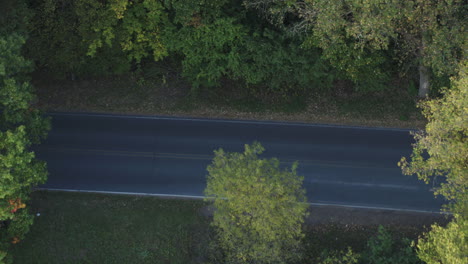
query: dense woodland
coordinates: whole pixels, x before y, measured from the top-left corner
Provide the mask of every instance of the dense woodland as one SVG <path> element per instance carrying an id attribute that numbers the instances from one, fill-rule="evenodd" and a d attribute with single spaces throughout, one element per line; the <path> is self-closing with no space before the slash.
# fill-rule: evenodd
<path id="1" fill-rule="evenodd" d="M 0 0 L 0 262 L 12 260 L 7 255 L 8 248 L 23 239 L 34 219 L 27 211 L 31 187 L 45 181 L 47 175 L 46 164 L 36 159 L 30 145 L 39 143 L 46 135 L 50 124 L 32 104 L 35 100 L 34 89 L 30 83 L 31 77 L 77 80 L 149 71 L 158 67 L 170 68 L 190 83 L 190 95 L 195 97 L 202 92 L 212 89 L 223 89 L 222 80 L 235 81 L 239 93 L 288 97 L 304 96 L 311 92 L 333 90 L 337 82 L 346 81 L 355 93 L 378 91 L 385 93 L 401 90 L 413 96 L 436 98 L 420 105 L 429 122 L 425 132 L 416 135 L 417 143 L 410 162 L 403 159 L 400 165 L 406 174 L 416 174 L 424 181 L 436 175 L 444 175 L 448 181 L 436 192 L 451 201 L 448 209 L 456 216 L 448 228 L 436 227 L 416 247 L 418 258 L 405 263 L 462 263 L 466 261 L 467 229 L 467 120 L 466 33 L 468 5 L 464 0 L 346 0 L 342 1 L 312 0 L 297 1 L 293 0 L 205 0 L 201 1 L 179 0 L 74 0 Z M 340 257 L 332 257 L 324 263 L 357 263 L 357 256 L 344 254 Z M 286 256 L 280 254 L 277 259 L 267 263 L 281 263 Z M 231 263 L 243 263 L 238 258 Z M 395 85 L 394 79 L 403 80 Z"/>
<path id="2" fill-rule="evenodd" d="M 464 1 L 324 1 L 238 1 L 234 0 L 198 1 L 132 1 L 122 0 L 100 1 L 91 0 L 65 1 L 57 0 L 25 1 L 8 1 L 3 10 L 12 10 L 6 20 L 11 29 L 27 38 L 24 48 L 24 56 L 34 62 L 36 69 L 48 71 L 57 77 L 74 79 L 113 74 L 119 74 L 149 67 L 155 62 L 175 64 L 183 76 L 191 83 L 194 93 L 197 89 L 220 85 L 220 78 L 228 78 L 244 83 L 245 89 L 266 89 L 273 93 L 292 94 L 302 93 L 308 90 L 329 89 L 335 80 L 350 80 L 355 90 L 402 89 L 390 85 L 391 78 L 402 78 L 419 85 L 419 96 L 425 96 L 430 88 L 435 91 L 447 83 L 448 78 L 456 73 L 458 63 L 463 57 L 467 7 Z M 19 22 L 15 27 L 14 20 Z"/>

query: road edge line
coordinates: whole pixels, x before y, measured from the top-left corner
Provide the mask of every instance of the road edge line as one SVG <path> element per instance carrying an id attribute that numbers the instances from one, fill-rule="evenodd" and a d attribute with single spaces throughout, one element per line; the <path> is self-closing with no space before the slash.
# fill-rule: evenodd
<path id="1" fill-rule="evenodd" d="M 145 119 L 164 120 L 186 121 L 199 122 L 210 122 L 227 123 L 250 124 L 270 125 L 293 126 L 315 127 L 332 128 L 352 129 L 373 130 L 396 131 L 401 132 L 405 132 L 418 131 L 418 129 L 403 128 L 399 128 L 375 127 L 359 126 L 331 124 L 311 123 L 294 122 L 258 120 L 250 120 L 213 118 L 213 119 L 208 118 L 204 118 L 176 116 L 171 117 L 171 116 L 130 115 L 106 113 L 78 112 L 50 112 L 45 115 L 58 116 L 85 116 L 111 118 Z"/>
<path id="2" fill-rule="evenodd" d="M 33 190 L 42 191 L 69 192 L 86 193 L 108 194 L 121 195 L 145 196 L 167 198 L 193 199 L 202 199 L 206 198 L 205 196 L 187 195 L 169 194 L 147 193 L 130 192 L 108 191 L 90 190 L 70 189 L 48 188 L 41 187 L 37 187 Z M 451 215 L 451 213 L 442 211 L 437 212 L 435 211 L 415 210 L 409 209 L 403 209 L 384 207 L 361 206 L 357 205 L 349 205 L 329 203 L 319 202 L 306 203 L 313 206 L 326 206 L 347 208 L 360 209 L 372 210 L 393 211 L 412 213 L 437 214 L 447 215 Z"/>

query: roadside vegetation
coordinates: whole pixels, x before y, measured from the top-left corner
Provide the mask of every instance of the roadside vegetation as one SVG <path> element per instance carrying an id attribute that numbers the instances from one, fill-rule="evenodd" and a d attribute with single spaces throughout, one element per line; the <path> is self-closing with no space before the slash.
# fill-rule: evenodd
<path id="1" fill-rule="evenodd" d="M 15 245 L 10 252 L 16 263 L 141 263 L 219 263 L 220 250 L 211 246 L 216 237 L 215 229 L 210 224 L 212 220 L 212 211 L 208 203 L 198 200 L 163 199 L 154 197 L 57 192 L 35 191 L 32 195 L 30 210 L 35 216 L 35 222 L 27 236 L 22 242 Z M 303 263 L 319 263 L 328 257 L 337 255 L 341 250 L 345 255 L 351 247 L 354 256 L 381 250 L 377 255 L 390 257 L 395 252 L 400 252 L 400 248 L 406 248 L 406 244 L 401 242 L 404 237 L 413 240 L 428 229 L 430 223 L 436 221 L 443 225 L 447 222 L 444 216 L 428 216 L 421 222 L 421 215 L 408 216 L 404 222 L 404 217 L 395 217 L 395 222 L 384 224 L 385 230 L 391 234 L 391 241 L 384 237 L 384 246 L 368 246 L 369 240 L 377 238 L 379 226 L 363 220 L 350 221 L 345 224 L 336 223 L 323 218 L 320 223 L 306 223 L 305 230 Z M 323 210 L 319 208 L 311 208 L 311 217 L 314 212 Z M 355 215 L 351 214 L 346 219 L 354 219 Z M 385 247 L 392 244 L 391 249 Z M 328 216 L 334 214 L 328 211 Z M 375 248 L 369 252 L 369 247 Z"/>
<path id="2" fill-rule="evenodd" d="M 28 3 L 29 21 L 24 25 L 29 35 L 24 50 L 24 55 L 35 63 L 36 69 L 33 80 L 38 90 L 37 106 L 46 111 L 90 111 L 141 114 L 181 115 L 186 116 L 274 120 L 394 127 L 422 128 L 425 121 L 415 106 L 419 96 L 437 96 L 441 88 L 449 85 L 449 77 L 455 75 L 458 63 L 463 57 L 464 41 L 463 26 L 465 21 L 463 1 L 429 3 L 421 0 L 386 2 L 382 5 L 366 1 L 329 2 L 320 0 L 308 1 L 274 1 L 222 0 L 197 2 L 187 1 L 131 1 L 125 0 L 107 1 L 83 0 L 71 2 L 60 0 L 42 0 Z"/>
<path id="3" fill-rule="evenodd" d="M 435 195 L 441 195 L 448 201 L 444 209 L 454 214 L 454 219 L 445 229 L 435 224 L 431 232 L 427 233 L 418 245 L 418 256 L 427 263 L 468 263 L 468 134 L 468 63 L 464 62 L 458 77 L 453 80 L 453 84 L 450 90 L 445 90 L 442 98 L 424 102 L 421 106 L 424 115 L 429 121 L 424 131 L 413 133 L 417 144 L 414 144 L 410 162 L 404 156 L 399 164 L 405 174 L 411 175 L 416 174 L 420 180 L 429 183 L 440 177 L 443 182 L 434 191 Z"/>
<path id="4" fill-rule="evenodd" d="M 33 83 L 37 90 L 38 99 L 35 103 L 36 107 L 44 111 L 56 111 L 95 112 L 121 114 L 154 115 L 185 116 L 207 118 L 216 118 L 282 121 L 384 127 L 415 128 L 423 128 L 426 121 L 416 106 L 417 98 L 406 90 L 393 92 L 371 91 L 364 93 L 353 92 L 350 82 L 341 83 L 337 82 L 332 90 L 305 93 L 299 96 L 290 96 L 238 93 L 237 84 L 227 80 L 220 87 L 209 89 L 203 89 L 195 96 L 191 95 L 190 85 L 181 76 L 163 77 L 144 77 L 144 73 L 137 73 L 108 77 L 93 78 L 73 81 L 69 80 L 54 80 L 43 75 L 33 78 Z M 160 69 L 162 76 L 168 73 L 164 69 Z"/>
<path id="5" fill-rule="evenodd" d="M 47 171 L 45 162 L 37 160 L 30 148 L 32 144 L 38 144 L 47 134 L 49 127 L 49 121 L 43 118 L 38 110 L 30 107 L 30 103 L 35 97 L 27 75 L 32 70 L 31 63 L 22 56 L 21 51 L 25 38 L 21 29 L 21 17 L 14 14 L 5 17 L 2 13 L 0 21 L 3 26 L 6 21 L 10 22 L 9 27 L 0 27 L 0 263 L 11 262 L 11 257 L 8 251 L 12 245 L 19 243 L 25 236 L 33 222 L 33 217 L 30 213 L 28 203 L 32 187 L 40 183 L 44 183 L 47 177 Z"/>
<path id="6" fill-rule="evenodd" d="M 463 0 L 443 1 L 408 0 L 382 1 L 311 1 L 227 0 L 193 1 L 112 0 L 108 1 L 74 0 L 7 0 L 0 2 L 0 171 L 0 263 L 18 262 L 67 263 L 97 262 L 154 263 L 246 263 L 282 263 L 295 260 L 300 263 L 467 263 L 468 150 L 466 34 L 466 4 Z M 425 128 L 416 135 L 413 155 L 400 163 L 404 173 L 415 174 L 427 183 L 441 176 L 445 182 L 434 191 L 448 200 L 447 210 L 453 213 L 453 219 L 448 225 L 443 221 L 429 229 L 404 225 L 385 229 L 367 225 L 313 225 L 304 220 L 306 207 L 290 207 L 297 217 L 291 223 L 275 214 L 283 210 L 259 210 L 248 206 L 254 194 L 245 191 L 245 200 L 232 204 L 218 200 L 235 185 L 222 177 L 230 173 L 238 177 L 250 166 L 258 165 L 249 184 L 259 182 L 259 200 L 285 195 L 287 203 L 302 201 L 299 181 L 294 172 L 282 172 L 271 162 L 259 159 L 249 151 L 260 152 L 261 147 L 246 148 L 244 155 L 219 151 L 209 171 L 212 182 L 207 191 L 214 201 L 214 216 L 206 212 L 212 205 L 199 201 L 162 200 L 154 198 L 36 192 L 31 196 L 32 187 L 47 180 L 46 164 L 35 159 L 31 146 L 40 143 L 47 134 L 49 123 L 39 111 L 84 111 L 292 121 L 392 127 Z M 274 219 L 270 224 L 260 225 L 255 214 Z M 288 230 L 272 231 L 279 223 L 286 224 Z M 236 165 L 226 171 L 217 162 Z M 277 185 L 284 185 L 282 194 L 275 193 Z M 284 204 L 271 203 L 271 207 L 284 209 Z M 232 178 L 242 183 L 245 177 Z"/>
<path id="7" fill-rule="evenodd" d="M 264 149 L 260 143 L 256 142 L 251 145 L 245 145 L 245 153 L 226 153 L 222 149 L 216 150 L 212 164 L 208 166 L 207 186 L 205 190 L 206 200 L 212 202 L 214 207 L 214 215 L 212 224 L 216 231 L 216 239 L 212 243 L 219 248 L 223 253 L 216 262 L 221 263 L 296 263 L 302 259 L 304 249 L 301 242 L 304 237 L 302 227 L 305 221 L 308 207 L 304 190 L 302 187 L 303 177 L 296 175 L 297 162 L 293 164 L 291 169 L 280 169 L 278 159 L 262 159 L 258 156 L 263 153 Z"/>
<path id="8" fill-rule="evenodd" d="M 15 263 L 181 263 L 195 263 L 206 255 L 206 245 L 210 238 L 209 223 L 197 212 L 204 206 L 201 200 L 168 200 L 149 197 L 142 197 L 90 194 L 51 192 L 33 192 L 32 212 L 36 215 L 35 222 L 27 238 L 10 252 L 14 257 Z"/>

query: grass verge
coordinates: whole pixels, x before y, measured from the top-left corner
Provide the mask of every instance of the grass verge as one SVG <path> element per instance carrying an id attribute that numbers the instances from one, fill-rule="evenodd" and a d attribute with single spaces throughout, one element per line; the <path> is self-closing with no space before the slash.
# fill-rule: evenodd
<path id="1" fill-rule="evenodd" d="M 188 83 L 176 75 L 169 75 L 163 78 L 149 78 L 136 74 L 129 74 L 117 76 L 73 81 L 69 80 L 57 81 L 42 75 L 37 75 L 32 81 L 37 90 L 38 98 L 36 106 L 42 110 L 49 111 L 102 112 L 108 113 L 176 116 L 257 120 L 269 120 L 314 123 L 335 124 L 380 127 L 422 128 L 426 122 L 415 105 L 415 99 L 402 89 L 384 92 L 355 93 L 338 86 L 326 91 L 307 91 L 303 94 L 287 97 L 268 94 L 263 94 L 260 89 L 254 94 L 245 93 L 246 89 L 233 81 L 223 81 L 220 87 L 209 89 L 200 89 L 195 96 Z"/>
<path id="2" fill-rule="evenodd" d="M 183 200 L 168 199 L 164 200 L 152 197 L 143 197 L 110 195 L 52 192 L 41 192 L 33 192 L 32 209 L 34 213 L 40 213 L 25 240 L 18 244 L 12 251 L 15 263 L 182 263 L 196 263 L 204 252 L 196 246 L 199 242 L 203 244 L 207 234 L 199 230 L 208 230 L 208 223 L 197 212 L 203 205 L 203 201 L 193 200 Z"/>
<path id="3" fill-rule="evenodd" d="M 33 213 L 40 213 L 26 238 L 13 247 L 12 254 L 16 263 L 207 263 L 214 252 L 209 246 L 213 236 L 213 231 L 209 225 L 210 217 L 207 213 L 206 204 L 200 200 L 163 199 L 155 197 L 38 191 L 33 193 L 31 209 Z M 349 245 L 356 252 L 364 251 L 369 238 L 376 234 L 378 219 L 369 226 L 369 216 L 375 217 L 375 212 L 368 213 L 360 211 L 317 207 L 311 209 L 313 218 L 306 227 L 306 263 L 313 263 L 322 251 L 345 250 Z M 404 237 L 415 239 L 435 220 L 444 220 L 440 217 L 422 219 L 415 215 L 397 223 L 386 222 L 385 226 L 399 238 Z M 402 219 L 402 215 L 396 215 L 386 212 L 379 216 L 383 219 Z M 328 220 L 340 218 L 339 222 Z"/>

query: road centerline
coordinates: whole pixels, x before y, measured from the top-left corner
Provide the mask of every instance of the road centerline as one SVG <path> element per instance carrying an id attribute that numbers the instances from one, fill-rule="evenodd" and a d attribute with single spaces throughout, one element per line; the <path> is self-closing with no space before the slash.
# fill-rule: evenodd
<path id="1" fill-rule="evenodd" d="M 206 185 L 206 168 L 214 156 L 213 150 L 221 148 L 228 152 L 241 152 L 244 145 L 258 140 L 267 150 L 261 158 L 277 157 L 283 169 L 295 161 L 299 162 L 298 174 L 304 176 L 304 185 L 309 201 L 324 201 L 371 206 L 421 210 L 438 210 L 443 202 L 435 199 L 426 186 L 414 177 L 404 176 L 396 164 L 399 159 L 410 154 L 412 138 L 408 130 L 359 128 L 321 125 L 295 124 L 269 122 L 216 120 L 203 119 L 101 115 L 72 113 L 68 114 L 52 114 L 52 129 L 43 144 L 34 149 L 38 158 L 46 161 L 50 172 L 48 181 L 42 186 L 47 188 L 76 189 L 145 193 L 165 193 L 173 195 L 201 195 Z"/>

